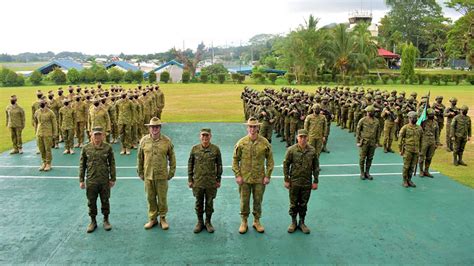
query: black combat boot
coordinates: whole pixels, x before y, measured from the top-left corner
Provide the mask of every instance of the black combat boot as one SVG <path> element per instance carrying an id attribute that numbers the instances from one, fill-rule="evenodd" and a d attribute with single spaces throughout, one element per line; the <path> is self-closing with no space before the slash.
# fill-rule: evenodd
<path id="1" fill-rule="evenodd" d="M 373 180 L 373 176 L 370 175 L 370 172 L 371 162 L 369 163 L 370 162 L 366 162 L 366 166 L 365 177 L 369 180 Z"/>
<path id="2" fill-rule="evenodd" d="M 456 167 L 457 166 L 459 165 L 458 161 L 458 157 L 456 152 L 453 152 L 453 163 Z"/>
<path id="3" fill-rule="evenodd" d="M 467 164 L 463 161 L 462 157 L 463 159 L 463 153 L 459 153 L 458 157 L 459 155 L 458 164 L 463 166 L 467 166 Z"/>
<path id="4" fill-rule="evenodd" d="M 427 163 L 425 160 L 425 169 L 424 174 L 426 177 L 433 178 L 433 174 L 432 176 L 429 172 L 430 163 Z"/>
<path id="5" fill-rule="evenodd" d="M 419 164 L 419 177 L 423 177 L 427 175 L 425 173 L 424 170 L 423 165 L 424 167 L 424 165 L 422 161 L 420 161 Z"/>
<path id="6" fill-rule="evenodd" d="M 364 166 L 363 162 L 362 164 L 358 165 L 360 166 L 360 178 L 361 180 L 365 180 L 366 178 Z"/>

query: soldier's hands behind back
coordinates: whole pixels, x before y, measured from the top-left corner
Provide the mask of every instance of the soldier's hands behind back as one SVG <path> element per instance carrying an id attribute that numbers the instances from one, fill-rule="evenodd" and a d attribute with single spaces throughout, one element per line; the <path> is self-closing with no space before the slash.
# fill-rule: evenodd
<path id="1" fill-rule="evenodd" d="M 189 188 L 193 188 L 193 182 L 188 182 L 188 186 Z"/>
<path id="2" fill-rule="evenodd" d="M 85 189 L 85 183 L 84 182 L 80 182 L 80 187 L 81 189 Z"/>
<path id="3" fill-rule="evenodd" d="M 109 181 L 109 186 L 110 188 L 114 187 L 115 183 L 115 181 Z"/>
<path id="4" fill-rule="evenodd" d="M 311 189 L 313 190 L 317 190 L 318 188 L 318 183 L 312 183 Z"/>
<path id="5" fill-rule="evenodd" d="M 290 183 L 288 182 L 284 182 L 284 187 L 288 189 L 290 188 Z"/>
<path id="6" fill-rule="evenodd" d="M 139 176 L 139 177 L 143 182 L 144 180 L 144 176 Z"/>

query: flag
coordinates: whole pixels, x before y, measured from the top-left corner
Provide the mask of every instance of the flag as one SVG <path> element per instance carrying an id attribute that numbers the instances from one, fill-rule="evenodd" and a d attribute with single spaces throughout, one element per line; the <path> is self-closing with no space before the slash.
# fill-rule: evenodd
<path id="1" fill-rule="evenodd" d="M 416 123 L 417 125 L 421 126 L 422 123 L 426 120 L 427 120 L 427 108 L 429 104 L 430 92 L 428 93 L 428 97 L 422 112 Z"/>

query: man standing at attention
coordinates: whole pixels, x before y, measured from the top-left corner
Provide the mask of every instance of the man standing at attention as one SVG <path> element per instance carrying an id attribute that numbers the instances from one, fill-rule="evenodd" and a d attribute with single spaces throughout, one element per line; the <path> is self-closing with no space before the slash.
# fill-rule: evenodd
<path id="1" fill-rule="evenodd" d="M 241 224 L 239 228 L 239 233 L 243 234 L 247 232 L 248 228 L 247 220 L 250 213 L 250 198 L 253 194 L 253 212 L 254 218 L 253 227 L 260 233 L 264 233 L 264 227 L 260 224 L 260 220 L 262 212 L 261 206 L 266 185 L 269 184 L 271 175 L 274 167 L 272 148 L 267 139 L 259 135 L 259 130 L 260 124 L 256 118 L 250 117 L 246 123 L 248 135 L 240 139 L 235 146 L 233 154 L 233 160 L 232 169 L 236 177 L 236 182 L 239 186 L 240 200 Z"/>
<path id="2" fill-rule="evenodd" d="M 146 135 L 141 139 L 137 155 L 138 174 L 140 178 L 145 184 L 145 191 L 147 195 L 148 207 L 148 216 L 149 220 L 143 227 L 148 230 L 158 224 L 157 216 L 160 216 L 159 224 L 163 230 L 167 230 L 169 226 L 166 220 L 166 215 L 168 211 L 167 199 L 168 181 L 174 176 L 176 168 L 176 160 L 173 145 L 170 138 L 161 133 L 161 121 L 158 117 L 153 117 L 148 125 L 150 134 Z"/>

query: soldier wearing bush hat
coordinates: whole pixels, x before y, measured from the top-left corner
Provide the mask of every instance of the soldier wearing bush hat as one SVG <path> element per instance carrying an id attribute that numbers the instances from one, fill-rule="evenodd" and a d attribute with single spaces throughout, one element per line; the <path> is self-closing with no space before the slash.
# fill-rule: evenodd
<path id="1" fill-rule="evenodd" d="M 402 185 L 407 188 L 408 187 L 417 187 L 411 180 L 414 174 L 414 170 L 417 164 L 420 152 L 421 152 L 421 144 L 423 132 L 422 128 L 416 124 L 417 120 L 417 113 L 414 111 L 410 111 L 408 114 L 409 123 L 403 126 L 400 131 L 399 136 L 400 141 L 399 144 L 400 155 L 403 156 L 404 161 L 403 172 L 403 181 Z"/>

